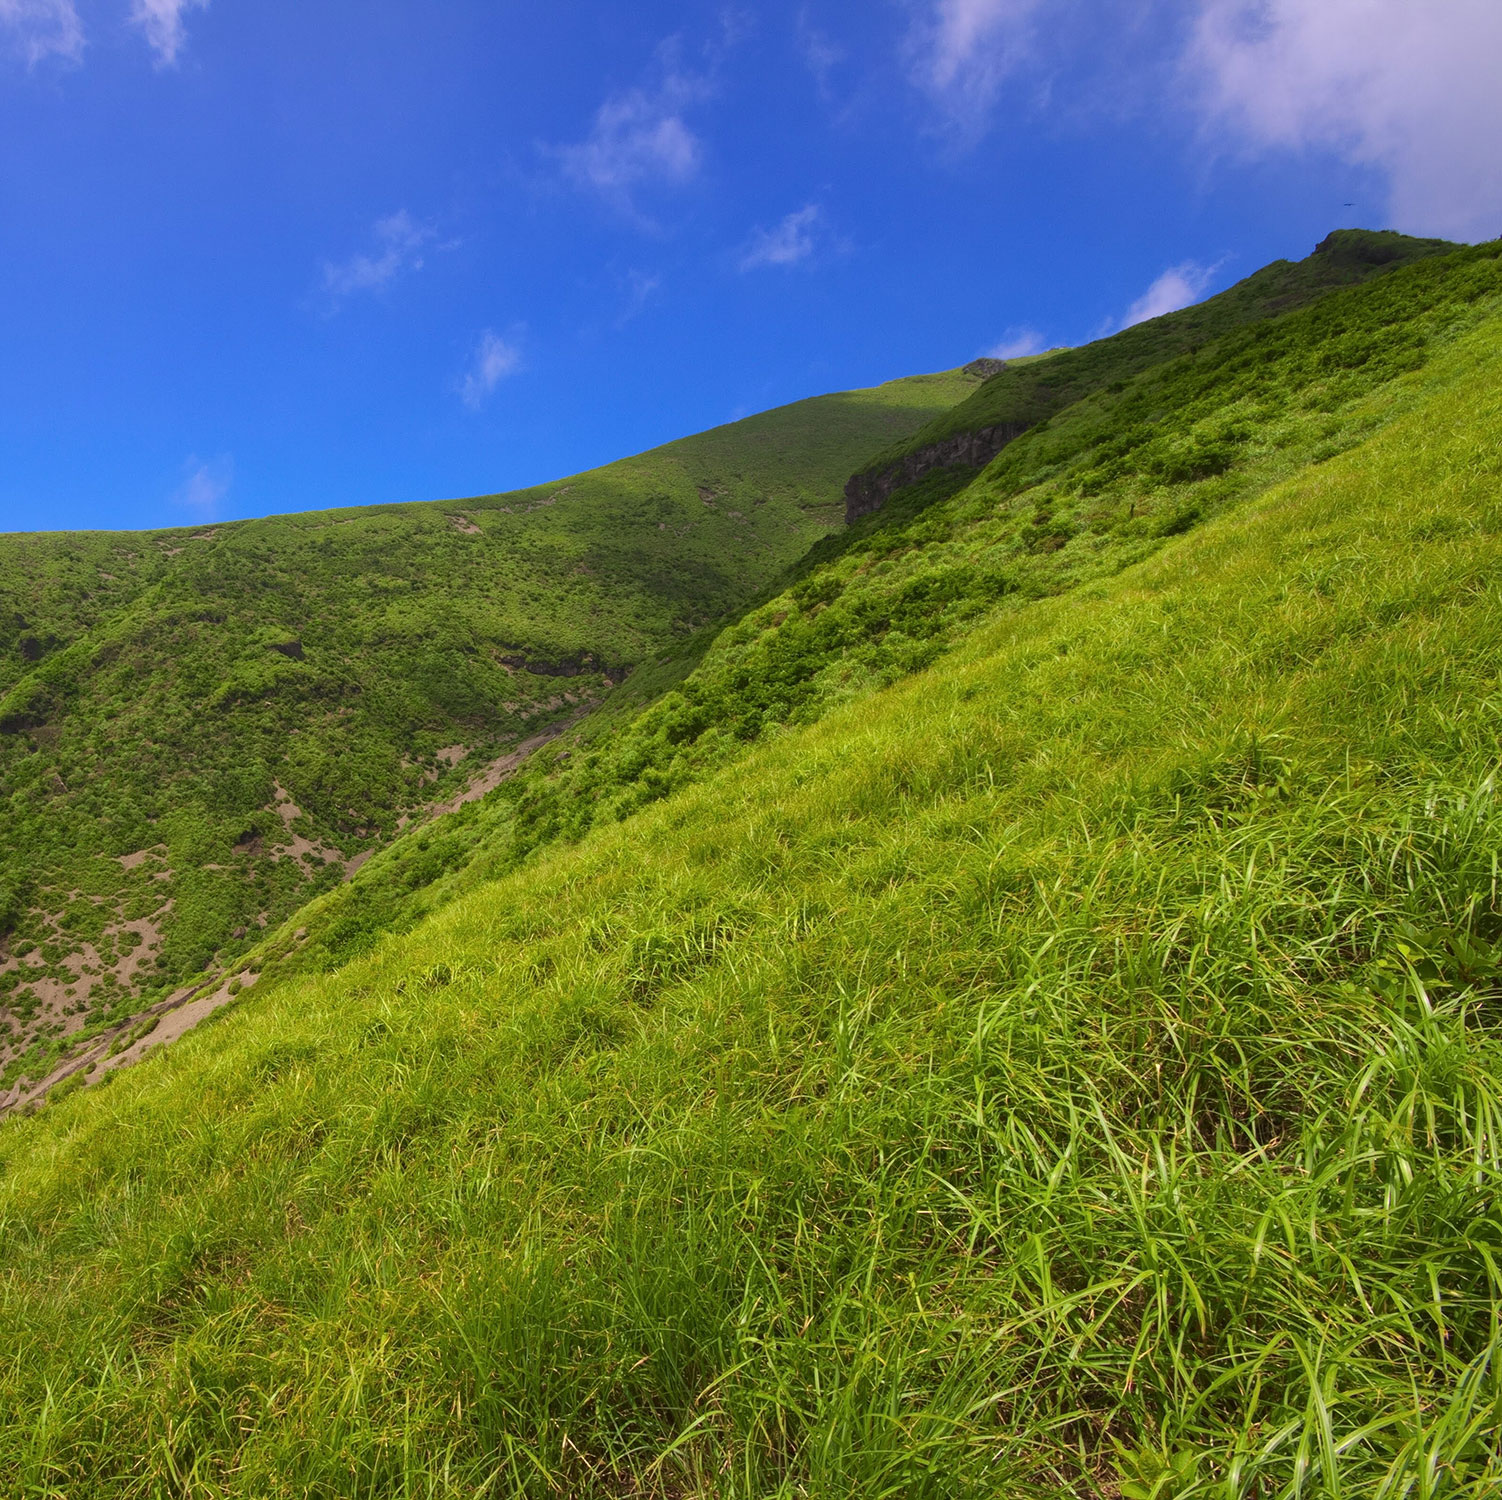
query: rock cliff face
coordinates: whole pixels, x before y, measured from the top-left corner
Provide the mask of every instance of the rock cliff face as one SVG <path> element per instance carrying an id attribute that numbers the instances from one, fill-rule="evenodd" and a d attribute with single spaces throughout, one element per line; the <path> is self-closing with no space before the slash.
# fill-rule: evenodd
<path id="1" fill-rule="evenodd" d="M 883 470 L 858 473 L 848 481 L 844 492 L 846 505 L 845 519 L 848 524 L 880 509 L 894 492 L 914 483 L 936 468 L 963 466 L 980 469 L 1027 429 L 1026 424 L 1002 423 L 984 429 L 957 434 L 905 456 L 901 461 Z"/>
<path id="2" fill-rule="evenodd" d="M 521 654 L 499 655 L 497 659 L 504 665 L 514 670 L 521 670 L 533 675 L 568 678 L 597 672 L 616 686 L 630 675 L 630 667 L 606 665 L 589 652 L 580 656 L 559 661 L 551 661 L 527 657 Z"/>

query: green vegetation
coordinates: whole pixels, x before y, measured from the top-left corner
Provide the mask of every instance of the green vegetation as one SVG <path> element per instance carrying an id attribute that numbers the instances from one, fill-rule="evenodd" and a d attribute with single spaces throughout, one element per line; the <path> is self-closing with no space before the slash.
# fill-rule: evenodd
<path id="1" fill-rule="evenodd" d="M 1118 572 L 1020 608 L 1008 594 L 925 669 L 767 740 L 673 796 L 549 851 L 335 973 L 274 985 L 154 1059 L 0 1133 L 0 1489 L 18 1496 L 380 1495 L 1482 1497 L 1502 1484 L 1502 1082 L 1497 747 L 1502 726 L 1502 318 L 1456 330 L 1392 387 L 1393 420 L 1345 453 L 1294 472 Z"/>
<path id="2" fill-rule="evenodd" d="M 652 698 L 645 708 L 613 705 L 533 762 L 488 801 L 402 840 L 252 953 L 251 961 L 270 975 L 337 967 L 391 932 L 405 930 L 473 885 L 514 869 L 538 848 L 630 813 L 741 757 L 767 731 L 815 721 L 833 705 L 863 696 L 933 662 L 986 613 L 1015 610 L 1136 563 L 1192 526 L 1361 441 L 1424 396 L 1409 377 L 1463 332 L 1502 307 L 1502 247 L 1495 244 L 1419 263 L 1274 319 L 1243 327 L 1082 401 L 1011 444 L 978 479 L 958 468 L 933 472 L 865 521 L 815 545 L 784 588 L 637 688 Z"/>
<path id="3" fill-rule="evenodd" d="M 802 402 L 538 490 L 459 502 L 340 511 L 150 534 L 0 537 L 0 1097 L 22 1076 L 40 1079 L 59 1057 L 217 963 L 228 963 L 394 835 L 404 820 L 454 796 L 507 750 L 605 699 L 622 676 L 744 604 L 839 519 L 841 486 L 855 464 L 976 387 L 958 371 Z"/>
<path id="4" fill-rule="evenodd" d="M 1067 357 L 1092 376 L 984 469 L 934 468 L 860 524 L 834 534 L 838 442 L 807 459 L 808 489 L 777 491 L 788 543 L 740 551 L 727 488 L 796 469 L 810 411 L 704 435 L 679 508 L 717 531 L 664 534 L 644 507 L 661 454 L 629 462 L 620 509 L 536 497 L 368 513 L 278 521 L 214 536 L 108 599 L 73 598 L 67 581 L 142 538 L 27 541 L 54 619 L 3 705 L 63 790 L 16 782 L 11 809 L 89 794 L 56 836 L 57 865 L 7 856 L 0 901 L 12 956 L 117 942 L 89 889 L 54 882 L 107 852 L 124 878 L 186 894 L 177 808 L 215 783 L 211 753 L 157 795 L 157 823 L 110 845 L 140 788 L 113 801 L 78 748 L 155 719 L 142 759 L 184 739 L 217 703 L 266 766 L 237 877 L 259 902 L 268 853 L 324 840 L 340 868 L 290 884 L 279 912 L 232 950 L 259 981 L 201 1028 L 118 1073 L 108 1060 L 159 1038 L 157 1016 L 135 1020 L 32 1115 L 0 1126 L 0 1492 L 28 1499 L 178 1496 L 1098 1497 L 1102 1500 L 1479 1500 L 1502 1489 L 1502 766 L 1502 244 L 1460 250 L 1344 235 L 1320 252 L 1340 265 L 1271 268 L 1235 291 L 1258 317 L 1199 312 L 1201 336 L 1137 330 Z M 511 580 L 612 525 L 669 551 L 620 566 L 612 610 L 557 591 L 535 624 L 483 571 L 440 594 L 466 545 Z M 414 647 L 450 619 L 478 703 L 500 654 L 594 669 L 574 703 L 450 713 Z M 156 707 L 128 704 L 114 666 L 170 618 L 179 678 L 207 661 L 301 685 L 238 697 L 155 678 Z M 397 818 L 597 697 L 600 703 L 483 799 L 398 834 Z M 187 604 L 209 596 L 256 649 L 227 657 Z M 364 747 L 385 745 L 424 769 L 360 792 Z M 349 791 L 297 776 L 314 752 L 339 760 Z M 29 1068 L 66 1039 L 37 1031 Z M 384 842 L 346 883 L 343 859 Z"/>
<path id="5" fill-rule="evenodd" d="M 1389 232 L 1346 230 L 1333 232 L 1302 262 L 1273 262 L 1226 291 L 1183 310 L 1131 327 L 1111 338 L 1037 359 L 1016 360 L 967 398 L 873 458 L 863 472 L 877 474 L 916 454 L 959 437 L 999 426 L 1016 430 L 1042 422 L 1079 400 L 1112 388 L 1154 366 L 1191 353 L 1236 329 L 1268 320 L 1324 297 L 1333 290 L 1356 285 L 1418 260 L 1450 253 L 1457 247 L 1445 241 L 1416 239 Z"/>

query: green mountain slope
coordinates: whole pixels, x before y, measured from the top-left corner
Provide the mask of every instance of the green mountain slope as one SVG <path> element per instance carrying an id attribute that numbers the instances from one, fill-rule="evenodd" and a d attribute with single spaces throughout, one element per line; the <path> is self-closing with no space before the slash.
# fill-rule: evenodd
<path id="1" fill-rule="evenodd" d="M 1113 389 L 1152 367 L 1188 355 L 1238 329 L 1263 322 L 1416 261 L 1453 252 L 1456 247 L 1447 241 L 1417 239 L 1388 232 L 1345 230 L 1332 233 L 1304 261 L 1272 263 L 1225 291 L 1183 310 L 1142 323 L 1084 347 L 1013 362 L 968 397 L 871 460 L 847 486 L 847 518 L 853 520 L 880 508 L 894 489 L 909 485 L 937 467 L 981 468 L 1014 437 L 1081 400 Z"/>
<path id="2" fill-rule="evenodd" d="M 643 710 L 614 705 L 531 762 L 491 798 L 398 841 L 343 887 L 319 899 L 244 959 L 251 970 L 270 976 L 337 966 L 394 930 L 404 930 L 470 886 L 512 869 L 539 848 L 625 815 L 744 755 L 749 744 L 786 726 L 813 722 L 832 706 L 862 696 L 930 663 L 988 613 L 1028 608 L 1036 600 L 1110 575 L 1156 551 L 1175 535 L 1360 441 L 1410 408 L 1415 374 L 1477 322 L 1502 310 L 1502 246 L 1493 244 L 1434 258 L 1222 337 L 1098 393 L 1016 440 L 968 485 L 964 470 L 941 470 L 892 498 L 881 513 L 815 545 L 786 589 L 763 601 L 669 671 L 647 673 L 637 686 L 657 693 Z"/>
<path id="3" fill-rule="evenodd" d="M 152 534 L 0 537 L 0 1101 L 24 1073 L 40 1078 L 62 1043 L 119 1023 L 217 961 L 226 962 L 389 839 L 406 818 L 460 795 L 508 755 L 601 701 L 626 674 L 749 600 L 839 519 L 841 486 L 855 464 L 975 388 L 976 378 L 958 371 L 797 403 L 547 487 L 459 502 L 335 511 Z"/>
<path id="4" fill-rule="evenodd" d="M 1391 388 L 1392 420 L 1345 452 L 1292 472 L 1110 577 L 979 618 L 925 669 L 759 745 L 668 799 L 548 852 L 334 974 L 283 983 L 141 1066 L 0 1132 L 0 1488 L 17 1495 L 1126 1496 L 1491 1495 L 1502 1481 L 1502 1202 L 1498 740 L 1502 725 L 1502 318 L 1455 329 Z"/>

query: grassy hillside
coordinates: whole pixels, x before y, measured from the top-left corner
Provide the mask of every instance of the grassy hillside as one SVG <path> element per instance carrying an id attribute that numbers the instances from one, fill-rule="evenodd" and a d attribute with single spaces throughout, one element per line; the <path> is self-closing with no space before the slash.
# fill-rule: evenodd
<path id="1" fill-rule="evenodd" d="M 623 816 L 744 755 L 749 744 L 786 726 L 814 722 L 832 706 L 864 695 L 932 662 L 990 611 L 1025 609 L 1035 600 L 1109 576 L 1210 517 L 1359 442 L 1409 408 L 1415 397 L 1410 377 L 1477 322 L 1502 310 L 1502 244 L 1432 258 L 1288 314 L 1240 329 L 1081 402 L 1012 444 L 971 484 L 959 470 L 936 473 L 892 499 L 880 514 L 815 545 L 785 589 L 745 613 L 670 669 L 644 673 L 635 688 L 651 699 L 642 709 L 631 694 L 535 759 L 492 798 L 399 841 L 344 886 L 315 902 L 245 958 L 267 976 L 336 967 L 389 933 L 407 928 L 475 884 L 513 869 L 536 849 Z"/>
<path id="2" fill-rule="evenodd" d="M 911 456 L 932 453 L 937 456 L 958 437 L 997 427 L 1020 431 L 1044 421 L 1078 401 L 1113 389 L 1152 367 L 1187 355 L 1238 329 L 1263 322 L 1419 260 L 1454 252 L 1458 247 L 1446 241 L 1418 239 L 1389 232 L 1348 230 L 1332 232 L 1304 261 L 1275 261 L 1222 293 L 1180 311 L 1141 324 L 1085 346 L 1052 352 L 1045 358 L 1013 361 L 968 397 L 871 459 L 862 472 L 875 475 L 894 468 Z"/>
<path id="3" fill-rule="evenodd" d="M 975 388 L 959 371 L 801 402 L 536 491 L 455 502 L 334 511 L 162 533 L 0 537 L 0 1099 L 25 1074 L 40 1078 L 63 1046 L 119 1022 L 217 961 L 228 961 L 389 839 L 407 817 L 452 798 L 514 748 L 600 702 L 625 675 L 749 600 L 839 519 L 841 484 L 863 458 Z"/>
<path id="4" fill-rule="evenodd" d="M 1502 1482 L 1502 1202 L 1498 750 L 1502 721 L 1502 318 L 1464 319 L 1384 388 L 1393 416 L 1363 439 L 1360 391 L 1335 455 L 1290 471 L 1132 564 L 1021 608 L 1007 593 L 925 668 L 763 742 L 672 796 L 553 849 L 335 973 L 275 986 L 153 1060 L 0 1132 L 0 1488 L 19 1496 L 227 1495 L 1080 1496 L 1490 1496 Z"/>

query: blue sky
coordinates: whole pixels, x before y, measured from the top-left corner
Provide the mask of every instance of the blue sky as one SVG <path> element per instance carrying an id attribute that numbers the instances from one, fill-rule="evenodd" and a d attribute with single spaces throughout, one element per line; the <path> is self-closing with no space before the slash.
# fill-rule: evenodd
<path id="1" fill-rule="evenodd" d="M 537 6 L 498 0 L 0 0 L 0 530 L 174 525 L 308 508 L 459 496 L 542 482 L 790 399 L 960 364 L 978 354 L 1078 342 L 1215 289 L 1348 223 L 1479 240 L 1502 231 L 1502 4 L 1489 0 L 871 0 L 792 0 L 725 7 L 658 0 Z"/>

